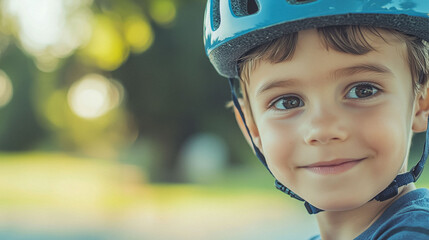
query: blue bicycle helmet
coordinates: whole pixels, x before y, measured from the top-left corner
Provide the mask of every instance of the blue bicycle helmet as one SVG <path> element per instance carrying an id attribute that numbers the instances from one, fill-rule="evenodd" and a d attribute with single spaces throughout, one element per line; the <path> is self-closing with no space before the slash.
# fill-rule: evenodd
<path id="1" fill-rule="evenodd" d="M 236 62 L 243 54 L 255 47 L 286 34 L 314 28 L 341 25 L 358 25 L 394 29 L 407 34 L 414 35 L 429 42 L 429 0 L 423 0 L 208 0 L 205 14 L 204 33 L 205 50 L 211 62 L 220 75 L 227 77 L 238 77 Z"/>
<path id="2" fill-rule="evenodd" d="M 246 124 L 235 90 L 234 79 L 238 78 L 237 63 L 238 59 L 251 49 L 275 39 L 283 35 L 303 30 L 330 26 L 355 25 L 394 29 L 406 34 L 413 35 L 429 42 L 429 0 L 423 0 L 208 0 L 206 8 L 204 23 L 204 43 L 207 56 L 219 74 L 230 79 L 233 101 L 243 120 Z M 381 202 L 397 195 L 399 187 L 416 181 L 420 175 L 429 152 L 428 144 L 429 130 L 428 126 L 423 154 L 419 162 L 410 172 L 398 175 L 388 187 L 373 198 Z M 315 213 L 323 211 L 313 206 L 276 180 L 276 187 L 292 197 L 305 202 L 306 207 L 309 213 Z M 253 144 L 257 156 L 269 171 L 264 157 L 257 147 Z"/>

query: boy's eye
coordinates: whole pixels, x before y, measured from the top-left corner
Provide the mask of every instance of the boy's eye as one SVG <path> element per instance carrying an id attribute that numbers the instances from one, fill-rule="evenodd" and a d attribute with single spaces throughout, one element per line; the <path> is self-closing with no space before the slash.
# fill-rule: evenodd
<path id="1" fill-rule="evenodd" d="M 286 110 L 304 106 L 304 103 L 299 97 L 295 96 L 284 96 L 286 97 L 282 97 L 274 102 L 272 105 L 273 106 L 278 110 Z"/>
<path id="2" fill-rule="evenodd" d="M 367 98 L 372 96 L 376 94 L 379 90 L 378 88 L 370 84 L 361 84 L 351 88 L 347 94 L 346 97 L 352 99 Z"/>

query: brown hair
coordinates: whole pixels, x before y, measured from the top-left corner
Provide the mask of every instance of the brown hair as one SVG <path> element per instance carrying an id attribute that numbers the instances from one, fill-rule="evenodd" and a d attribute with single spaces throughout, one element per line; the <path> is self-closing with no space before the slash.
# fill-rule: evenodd
<path id="1" fill-rule="evenodd" d="M 396 30 L 357 26 L 336 26 L 332 27 L 325 27 L 317 29 L 322 40 L 326 47 L 341 52 L 357 55 L 362 55 L 376 49 L 371 46 L 367 40 L 370 35 L 382 38 L 387 43 L 380 32 L 388 32 L 392 34 L 397 38 L 405 43 L 407 48 L 407 59 L 412 77 L 414 90 L 415 94 L 419 92 L 426 84 L 428 80 L 429 70 L 429 43 L 416 37 L 401 33 Z M 298 33 L 293 33 L 282 36 L 263 45 L 257 47 L 251 50 L 239 59 L 238 64 L 238 69 L 241 81 L 241 89 L 245 103 L 250 108 L 248 101 L 246 86 L 249 82 L 250 73 L 254 70 L 260 61 L 263 60 L 273 63 L 278 63 L 292 58 L 296 47 L 298 37 Z"/>

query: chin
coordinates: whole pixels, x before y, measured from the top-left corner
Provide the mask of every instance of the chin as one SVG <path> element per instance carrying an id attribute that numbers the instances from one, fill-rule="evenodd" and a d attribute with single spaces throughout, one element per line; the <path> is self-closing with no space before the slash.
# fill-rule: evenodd
<path id="1" fill-rule="evenodd" d="M 315 204 L 311 203 L 311 204 L 318 208 L 322 209 L 326 211 L 346 211 L 355 209 L 360 207 L 369 202 L 367 201 L 369 200 L 353 197 L 355 198 L 345 198 L 335 197 L 337 198 L 318 199 L 313 203 Z"/>

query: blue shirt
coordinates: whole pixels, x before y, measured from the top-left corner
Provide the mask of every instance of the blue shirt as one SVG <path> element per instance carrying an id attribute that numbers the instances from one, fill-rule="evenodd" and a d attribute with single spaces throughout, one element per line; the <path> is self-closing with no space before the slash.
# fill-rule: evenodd
<path id="1" fill-rule="evenodd" d="M 358 236 L 355 240 L 406 240 L 410 239 L 415 240 L 429 240 L 429 190 L 425 188 L 421 188 L 412 191 L 402 196 L 386 209 L 384 213 L 366 230 Z M 320 236 L 316 236 L 310 239 L 313 240 L 320 240 Z"/>

